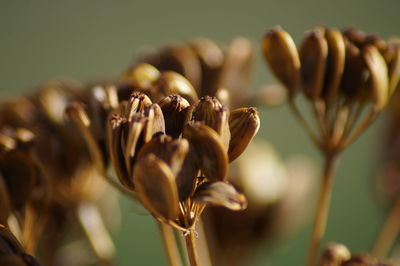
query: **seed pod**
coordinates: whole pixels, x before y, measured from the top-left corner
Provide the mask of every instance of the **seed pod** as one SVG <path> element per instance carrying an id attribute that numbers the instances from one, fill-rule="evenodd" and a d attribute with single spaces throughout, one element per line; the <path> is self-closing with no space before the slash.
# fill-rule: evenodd
<path id="1" fill-rule="evenodd" d="M 300 60 L 295 43 L 288 33 L 278 27 L 271 30 L 264 36 L 262 46 L 264 56 L 272 72 L 289 91 L 289 97 L 293 97 L 300 84 Z"/>
<path id="2" fill-rule="evenodd" d="M 138 152 L 146 141 L 145 139 L 145 135 L 144 131 L 147 121 L 146 117 L 142 114 L 136 113 L 132 118 L 130 122 L 129 121 L 126 127 L 127 129 L 125 140 L 124 142 L 122 139 L 120 145 L 125 142 L 125 146 L 124 152 L 126 168 L 128 173 L 131 173 L 133 169 L 133 165 L 136 158 Z"/>
<path id="3" fill-rule="evenodd" d="M 372 99 L 377 110 L 381 110 L 386 104 L 388 100 L 389 96 L 388 85 L 389 87 L 388 76 L 388 71 L 387 66 L 385 61 L 377 49 L 373 46 L 366 46 L 364 56 L 366 63 L 367 67 L 370 72 L 371 76 L 370 75 L 371 83 L 370 81 L 372 95 Z"/>
<path id="4" fill-rule="evenodd" d="M 122 80 L 124 81 L 128 81 L 133 83 L 133 87 L 140 90 L 145 91 L 151 88 L 161 75 L 158 69 L 153 66 L 149 64 L 143 63 L 141 63 L 131 68 L 123 75 Z"/>
<path id="5" fill-rule="evenodd" d="M 345 44 L 344 39 L 340 31 L 335 29 L 325 29 L 325 36 L 328 47 L 328 54 L 327 58 L 326 71 L 324 81 L 323 95 L 324 99 L 328 102 L 332 102 L 336 96 L 338 92 L 340 83 L 344 69 L 345 63 Z"/>
<path id="6" fill-rule="evenodd" d="M 193 153 L 196 157 L 196 163 L 205 176 L 210 180 L 224 180 L 227 174 L 228 158 L 223 144 L 218 134 L 209 127 L 199 122 L 194 123 L 186 126 L 184 130 L 183 136 L 188 139 L 190 146 L 189 153 Z"/>
<path id="7" fill-rule="evenodd" d="M 194 201 L 195 201 L 216 206 L 222 206 L 231 210 L 244 210 L 247 206 L 247 201 L 244 195 L 236 191 L 236 190 L 231 184 L 223 182 L 205 182 L 199 186 L 195 193 L 193 197 Z"/>
<path id="8" fill-rule="evenodd" d="M 192 121 L 198 121 L 202 122 L 214 130 L 220 135 L 226 149 L 228 149 L 230 140 L 230 134 L 228 121 L 229 117 L 229 110 L 225 107 L 220 104 L 218 100 L 214 97 L 204 96 L 192 106 L 189 112 L 188 118 Z"/>
<path id="9" fill-rule="evenodd" d="M 187 114 L 188 108 L 190 106 L 187 100 L 182 97 L 178 95 L 169 95 L 160 101 L 159 104 L 163 113 L 165 122 L 165 132 L 174 138 L 178 138 L 182 133 Z"/>
<path id="10" fill-rule="evenodd" d="M 217 85 L 217 89 L 222 88 L 227 88 L 231 93 L 238 94 L 242 95 L 242 97 L 236 97 L 235 99 L 231 99 L 237 101 L 232 103 L 235 106 L 241 106 L 243 103 L 243 99 L 246 99 L 247 88 L 249 87 L 250 80 L 252 72 L 253 60 L 253 50 L 251 42 L 245 38 L 240 37 L 233 40 L 230 45 L 225 54 L 225 59 Z M 210 95 L 215 95 L 215 93 Z"/>
<path id="11" fill-rule="evenodd" d="M 196 90 L 194 88 L 186 78 L 179 74 L 175 72 L 171 71 L 166 71 L 162 73 L 155 86 L 155 92 L 154 92 L 156 100 L 157 101 L 166 96 L 173 94 L 177 94 L 183 97 L 191 103 L 195 102 L 198 98 Z"/>
<path id="12" fill-rule="evenodd" d="M 161 133 L 165 134 L 165 123 L 163 113 L 159 105 L 157 104 L 151 104 L 145 111 L 145 116 L 147 120 L 145 127 L 145 137 L 144 141 L 146 142 L 150 141 L 150 140 L 154 134 Z"/>
<path id="13" fill-rule="evenodd" d="M 173 220 L 177 218 L 179 211 L 178 193 L 175 181 L 175 178 L 171 170 L 166 163 L 152 154 L 149 155 L 137 162 L 137 163 L 134 169 L 134 176 L 133 180 L 138 197 L 145 207 L 157 218 L 168 220 Z"/>
<path id="14" fill-rule="evenodd" d="M 304 39 L 301 46 L 299 51 L 301 64 L 301 70 L 302 84 L 304 92 L 309 98 L 314 99 L 320 98 L 322 91 L 325 74 L 325 68 L 327 60 L 328 52 L 328 46 L 327 42 L 324 37 L 324 30 L 321 28 L 317 28 L 308 34 Z"/>
<path id="15" fill-rule="evenodd" d="M 230 116 L 229 120 L 229 124 L 231 135 L 231 140 L 229 144 L 229 148 L 228 153 L 230 163 L 231 162 L 240 156 L 250 142 L 256 134 L 260 126 L 260 121 L 257 110 L 254 108 L 241 108 L 233 111 Z"/>
<path id="16" fill-rule="evenodd" d="M 0 175 L 0 224 L 6 224 L 8 218 L 11 213 L 11 200 L 8 193 L 6 185 L 3 178 L 1 174 Z"/>
<path id="17" fill-rule="evenodd" d="M 214 42 L 206 38 L 199 38 L 192 40 L 189 44 L 197 56 L 200 63 L 201 69 L 201 87 L 199 95 L 201 96 L 212 95 L 212 96 L 216 95 L 216 91 L 218 90 L 218 83 L 224 61 L 224 54 L 221 48 Z"/>
<path id="18" fill-rule="evenodd" d="M 127 166 L 125 162 L 124 152 L 121 145 L 121 142 L 123 134 L 123 128 L 126 123 L 126 120 L 119 116 L 111 113 L 107 125 L 106 138 L 106 142 L 108 150 L 113 167 L 120 182 L 124 185 L 130 188 L 133 188 L 133 184 L 129 177 L 128 172 Z"/>
<path id="19" fill-rule="evenodd" d="M 126 116 L 128 121 L 130 121 L 132 116 L 136 113 L 144 112 L 145 109 L 152 104 L 152 103 L 149 97 L 142 93 L 138 92 L 133 92 L 128 102 L 127 107 L 127 111 Z"/>
<path id="20" fill-rule="evenodd" d="M 137 158 L 138 161 L 144 158 L 149 154 L 153 154 L 159 159 L 163 160 L 170 168 L 172 172 L 175 176 L 180 172 L 182 165 L 188 151 L 189 147 L 188 141 L 185 139 L 173 139 L 166 135 L 160 134 L 160 135 L 153 137 L 152 140 L 147 143 L 141 148 Z"/>

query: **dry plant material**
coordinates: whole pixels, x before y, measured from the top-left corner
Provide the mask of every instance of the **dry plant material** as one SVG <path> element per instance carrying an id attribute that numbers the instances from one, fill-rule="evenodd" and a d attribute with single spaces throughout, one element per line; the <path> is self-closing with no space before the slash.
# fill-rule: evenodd
<path id="1" fill-rule="evenodd" d="M 372 124 L 388 102 L 398 84 L 398 75 L 400 64 L 398 57 L 400 47 L 384 41 L 373 35 L 368 35 L 356 29 L 351 29 L 341 32 L 337 29 L 322 27 L 317 27 L 307 34 L 297 49 L 291 37 L 281 28 L 272 29 L 265 36 L 263 40 L 263 54 L 272 71 L 288 90 L 290 107 L 315 144 L 322 152 L 325 158 L 324 171 L 316 217 L 308 257 L 307 265 L 314 265 L 317 252 L 325 230 L 330 198 L 331 185 L 334 174 L 335 164 L 340 153 L 360 136 L 370 124 Z M 311 126 L 296 105 L 295 98 L 297 91 L 303 92 L 311 107 L 316 123 L 316 130 Z M 366 115 L 362 116 L 363 110 L 368 110 Z"/>

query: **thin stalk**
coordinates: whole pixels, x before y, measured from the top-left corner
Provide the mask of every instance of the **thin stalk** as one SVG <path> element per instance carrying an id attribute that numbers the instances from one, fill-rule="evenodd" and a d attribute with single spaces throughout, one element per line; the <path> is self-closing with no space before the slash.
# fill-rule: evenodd
<path id="1" fill-rule="evenodd" d="M 372 254 L 377 257 L 382 258 L 386 257 L 387 254 L 394 243 L 399 234 L 400 228 L 400 196 L 399 196 L 393 206 L 386 220 L 376 241 L 372 250 Z"/>
<path id="2" fill-rule="evenodd" d="M 184 235 L 187 249 L 187 253 L 189 258 L 190 264 L 192 266 L 200 266 L 198 254 L 196 247 L 196 235 L 195 231 L 191 230 Z"/>
<path id="3" fill-rule="evenodd" d="M 335 168 L 337 156 L 336 154 L 334 155 L 327 154 L 325 157 L 325 162 L 322 182 L 321 185 L 316 214 L 314 221 L 313 229 L 308 252 L 307 262 L 306 266 L 314 266 L 320 245 L 326 229 L 331 193 L 332 182 L 334 175 Z"/>
<path id="4" fill-rule="evenodd" d="M 164 223 L 160 222 L 158 222 L 159 227 L 162 240 L 164 246 L 165 252 L 167 256 L 168 262 L 170 266 L 182 266 L 182 263 L 177 245 L 173 230 L 170 226 Z"/>

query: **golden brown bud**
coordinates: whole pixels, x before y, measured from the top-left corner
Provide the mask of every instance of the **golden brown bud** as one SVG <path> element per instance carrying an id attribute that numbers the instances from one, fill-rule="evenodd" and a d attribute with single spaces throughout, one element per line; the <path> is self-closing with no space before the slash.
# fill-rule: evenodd
<path id="1" fill-rule="evenodd" d="M 135 89 L 146 90 L 150 89 L 160 76 L 160 73 L 158 69 L 153 66 L 149 64 L 143 63 L 141 63 L 131 68 L 126 72 L 122 78 L 123 81 L 128 81 L 133 82 L 133 85 Z"/>
<path id="2" fill-rule="evenodd" d="M 290 98 L 293 96 L 300 84 L 300 61 L 296 46 L 293 40 L 287 32 L 278 27 L 269 31 L 264 37 L 262 45 L 263 53 L 266 60 L 275 76 L 279 79 L 282 84 L 288 89 Z"/>
<path id="3" fill-rule="evenodd" d="M 155 91 L 156 95 L 160 94 L 162 98 L 163 97 L 173 94 L 177 94 L 183 97 L 191 103 L 195 102 L 198 98 L 197 93 L 195 89 L 186 78 L 179 74 L 175 72 L 171 71 L 164 71 L 161 75 L 156 84 Z"/>
<path id="4" fill-rule="evenodd" d="M 129 99 L 127 107 L 127 112 L 126 116 L 128 120 L 129 121 L 130 121 L 132 116 L 136 113 L 144 112 L 145 108 L 146 108 L 152 104 L 150 98 L 146 95 L 142 93 L 138 92 L 134 92 Z"/>
<path id="5" fill-rule="evenodd" d="M 174 138 L 178 138 L 182 133 L 186 118 L 188 109 L 189 105 L 190 106 L 188 101 L 182 97 L 178 95 L 171 95 L 166 97 L 159 102 L 159 106 L 161 107 L 164 117 L 165 123 L 165 129 L 166 133 Z"/>
<path id="6" fill-rule="evenodd" d="M 233 111 L 230 116 L 229 120 L 229 124 L 231 135 L 231 139 L 229 145 L 229 149 L 228 154 L 230 162 L 234 160 L 239 157 L 256 134 L 260 126 L 260 121 L 257 110 L 254 108 L 241 108 Z"/>
<path id="7" fill-rule="evenodd" d="M 144 158 L 138 161 L 134 169 L 134 176 L 133 180 L 139 199 L 146 208 L 157 218 L 168 220 L 173 220 L 177 218 L 179 211 L 179 203 L 177 187 L 175 181 L 175 177 L 168 165 L 163 161 L 151 153 Z"/>
<path id="8" fill-rule="evenodd" d="M 229 117 L 229 111 L 226 107 L 222 106 L 218 100 L 214 97 L 204 96 L 192 106 L 189 112 L 188 118 L 192 121 L 197 121 L 202 122 L 206 125 L 213 129 L 220 135 L 225 147 L 228 149 L 229 145 L 230 138 L 230 134 L 228 121 Z"/>
<path id="9" fill-rule="evenodd" d="M 144 141 L 147 142 L 156 134 L 159 133 L 165 133 L 165 123 L 163 113 L 159 105 L 157 104 L 153 104 L 146 108 L 146 109 L 144 114 L 147 119 L 147 121 L 145 125 L 145 132 Z"/>
<path id="10" fill-rule="evenodd" d="M 325 36 L 328 46 L 328 53 L 325 77 L 324 81 L 323 96 L 326 101 L 329 102 L 333 101 L 336 96 L 338 92 L 342 75 L 344 70 L 345 62 L 345 44 L 344 39 L 340 31 L 336 29 L 325 29 Z"/>
<path id="11" fill-rule="evenodd" d="M 389 93 L 388 69 L 386 63 L 384 59 L 379 52 L 374 46 L 367 46 L 365 49 L 365 53 L 364 55 L 367 67 L 370 73 L 370 85 L 371 87 L 372 99 L 377 110 L 381 110 L 386 104 L 389 98 Z"/>
<path id="12" fill-rule="evenodd" d="M 247 201 L 244 195 L 236 191 L 236 189 L 231 184 L 223 182 L 207 182 L 200 185 L 196 191 L 193 197 L 194 200 L 206 204 L 217 206 L 222 206 L 231 210 L 239 211 L 240 210 L 244 210 L 247 206 Z"/>
<path id="13" fill-rule="evenodd" d="M 305 93 L 309 98 L 314 99 L 318 98 L 321 96 L 325 74 L 325 67 L 328 54 L 328 46 L 327 42 L 324 37 L 324 30 L 321 28 L 317 28 L 308 34 L 304 39 L 299 51 L 301 64 L 301 69 L 302 83 L 303 89 Z"/>

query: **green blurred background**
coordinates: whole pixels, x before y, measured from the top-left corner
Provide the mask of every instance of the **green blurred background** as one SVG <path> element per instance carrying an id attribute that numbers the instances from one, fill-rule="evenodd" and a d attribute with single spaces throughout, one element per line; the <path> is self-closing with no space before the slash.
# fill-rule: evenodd
<path id="1" fill-rule="evenodd" d="M 253 87 L 274 81 L 260 58 L 259 42 L 266 30 L 279 24 L 298 40 L 306 30 L 320 24 L 338 27 L 355 26 L 369 32 L 377 33 L 384 37 L 399 35 L 400 25 L 399 18 L 400 0 L 384 1 L 369 0 L 361 1 L 309 1 L 232 1 L 128 1 L 72 0 L 66 1 L 44 0 L 36 1 L 0 0 L 0 95 L 4 98 L 30 90 L 44 81 L 59 77 L 66 77 L 86 81 L 99 78 L 116 76 L 129 65 L 137 49 L 146 45 L 159 45 L 176 40 L 187 40 L 197 36 L 209 37 L 221 43 L 227 43 L 237 35 L 249 37 L 257 46 L 257 65 Z M 366 134 L 346 151 L 340 163 L 334 186 L 331 211 L 325 241 L 332 240 L 347 244 L 353 252 L 365 251 L 369 249 L 383 219 L 385 211 L 377 201 L 371 183 L 380 149 L 379 142 L 383 122 L 381 118 Z M 121 231 L 115 237 L 118 250 L 117 259 L 118 265 L 166 265 L 156 225 L 149 216 L 138 214 L 135 207 L 121 198 L 123 213 Z M 305 153 L 320 162 L 317 151 L 284 105 L 279 108 L 261 110 L 262 126 L 259 135 L 270 140 L 284 157 L 294 153 Z M 300 265 L 304 262 L 310 231 L 310 227 L 272 252 L 260 254 L 255 265 Z"/>

